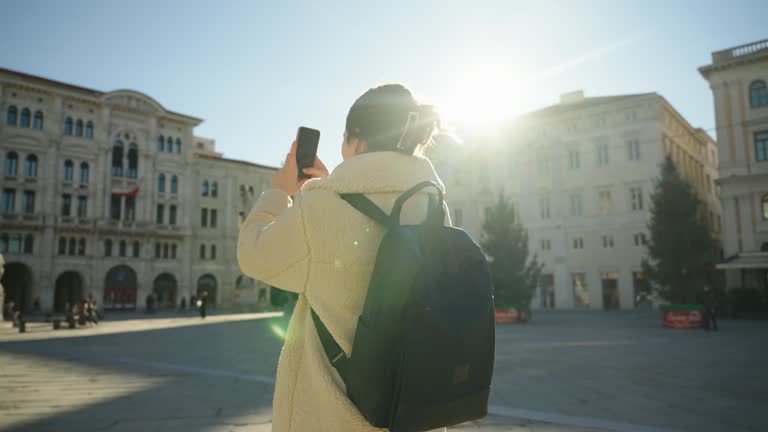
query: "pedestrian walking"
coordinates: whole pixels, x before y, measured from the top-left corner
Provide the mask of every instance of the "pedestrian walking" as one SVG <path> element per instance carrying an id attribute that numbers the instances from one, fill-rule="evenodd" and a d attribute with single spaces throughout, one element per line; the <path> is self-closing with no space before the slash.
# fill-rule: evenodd
<path id="1" fill-rule="evenodd" d="M 192 294 L 190 298 L 189 307 L 190 311 L 194 310 L 195 307 L 198 307 L 197 302 L 197 298 L 195 294 Z"/>
<path id="2" fill-rule="evenodd" d="M 703 300 L 705 309 L 704 314 L 704 326 L 705 330 L 719 331 L 718 330 L 716 313 L 717 311 L 717 304 L 714 292 L 709 285 L 704 285 Z"/>
<path id="3" fill-rule="evenodd" d="M 186 297 L 184 296 L 182 296 L 179 307 L 180 311 L 185 311 L 186 307 Z"/>
<path id="4" fill-rule="evenodd" d="M 207 314 L 208 295 L 208 291 L 203 291 L 200 295 L 198 302 L 199 311 L 201 318 L 201 319 L 205 319 Z"/>

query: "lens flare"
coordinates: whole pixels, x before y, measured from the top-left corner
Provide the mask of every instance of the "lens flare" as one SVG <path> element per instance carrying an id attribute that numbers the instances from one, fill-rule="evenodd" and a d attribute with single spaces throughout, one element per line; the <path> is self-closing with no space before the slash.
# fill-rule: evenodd
<path id="1" fill-rule="evenodd" d="M 276 324 L 272 324 L 270 328 L 271 328 L 272 331 L 279 339 L 284 340 L 285 338 L 285 330 Z"/>

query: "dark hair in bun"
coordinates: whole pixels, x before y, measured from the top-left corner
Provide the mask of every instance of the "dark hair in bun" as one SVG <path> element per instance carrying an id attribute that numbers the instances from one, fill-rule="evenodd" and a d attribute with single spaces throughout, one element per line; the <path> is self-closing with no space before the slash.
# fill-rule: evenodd
<path id="1" fill-rule="evenodd" d="M 368 90 L 356 100 L 350 109 L 346 121 L 347 138 L 358 138 L 367 142 L 367 152 L 386 151 L 394 151 L 409 155 L 413 155 L 417 153 L 430 142 L 433 134 L 440 125 L 439 115 L 434 106 L 419 103 L 408 88 L 400 84 L 386 84 Z"/>

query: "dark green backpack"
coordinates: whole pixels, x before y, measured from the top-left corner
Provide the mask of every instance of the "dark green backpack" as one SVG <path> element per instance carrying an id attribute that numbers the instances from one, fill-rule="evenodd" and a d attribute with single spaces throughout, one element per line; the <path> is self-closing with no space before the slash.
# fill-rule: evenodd
<path id="1" fill-rule="evenodd" d="M 314 311 L 312 317 L 329 361 L 338 371 L 345 383 L 348 397 L 373 426 L 389 429 L 394 432 L 428 430 L 482 418 L 486 415 L 494 361 L 495 329 L 491 277 L 485 256 L 479 247 L 463 230 L 444 226 L 443 195 L 435 183 L 427 181 L 416 185 L 398 197 L 389 216 L 362 194 L 342 194 L 342 198 L 359 211 L 385 227 L 386 231 L 380 245 L 362 313 L 358 320 L 351 357 L 347 357 Z M 430 194 L 427 220 L 421 224 L 404 226 L 399 223 L 402 204 L 425 187 L 437 188 L 439 199 Z"/>

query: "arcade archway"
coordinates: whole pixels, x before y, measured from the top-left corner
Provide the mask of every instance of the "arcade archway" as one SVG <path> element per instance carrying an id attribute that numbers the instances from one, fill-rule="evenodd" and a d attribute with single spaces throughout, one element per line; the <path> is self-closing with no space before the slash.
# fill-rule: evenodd
<path id="1" fill-rule="evenodd" d="M 4 265 L 4 273 L 0 282 L 4 288 L 4 302 L 2 312 L 5 317 L 6 306 L 9 302 L 13 301 L 16 307 L 20 308 L 22 312 L 29 310 L 30 297 L 33 279 L 31 270 L 28 266 L 22 263 L 10 263 Z"/>
<path id="2" fill-rule="evenodd" d="M 103 306 L 105 310 L 135 310 L 137 302 L 137 279 L 136 274 L 132 268 L 124 265 L 119 265 L 109 270 L 105 278 Z"/>
<path id="3" fill-rule="evenodd" d="M 198 279 L 197 286 L 197 294 L 198 299 L 203 291 L 208 293 L 207 300 L 208 298 L 208 305 L 215 308 L 217 301 L 217 281 L 215 277 L 211 274 L 207 274 L 202 276 Z"/>
<path id="4" fill-rule="evenodd" d="M 67 271 L 60 274 L 56 279 L 54 297 L 54 311 L 57 313 L 65 313 L 67 305 L 71 306 L 84 300 L 82 281 L 80 274 L 74 271 Z"/>
<path id="5" fill-rule="evenodd" d="M 169 273 L 163 273 L 156 277 L 153 283 L 153 291 L 155 298 L 155 303 L 159 309 L 174 309 L 177 303 L 177 282 L 175 277 Z"/>

